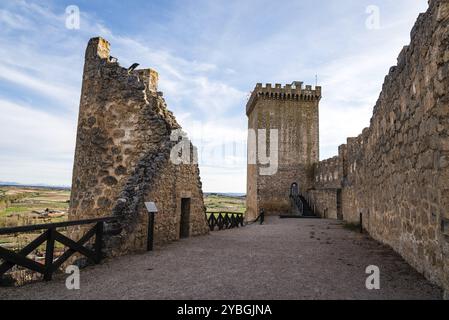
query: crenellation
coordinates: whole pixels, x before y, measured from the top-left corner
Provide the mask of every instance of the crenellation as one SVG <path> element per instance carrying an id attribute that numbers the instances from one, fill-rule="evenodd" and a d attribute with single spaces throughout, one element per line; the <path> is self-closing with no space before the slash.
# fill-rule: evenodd
<path id="1" fill-rule="evenodd" d="M 306 91 L 316 92 L 320 92 L 321 88 L 321 86 L 317 86 L 313 87 L 314 86 L 310 85 L 303 86 L 303 82 L 300 82 L 296 81 L 291 84 L 287 84 L 283 85 L 279 84 L 275 84 L 274 87 L 271 83 L 267 83 L 264 85 L 261 83 L 256 84 L 255 89 L 255 91 L 260 90 L 260 91 L 277 92 L 286 92 L 289 90 L 296 93 L 300 93 Z"/>
<path id="2" fill-rule="evenodd" d="M 152 69 L 148 68 L 149 69 L 145 69 L 135 70 L 138 74 L 140 79 L 144 82 L 149 91 L 153 92 L 157 92 L 158 86 L 159 75 L 158 72 Z"/>
<path id="3" fill-rule="evenodd" d="M 251 113 L 258 99 L 286 100 L 299 101 L 321 101 L 322 89 L 319 85 L 314 88 L 309 85 L 302 89 L 302 82 L 295 81 L 291 84 L 288 84 L 283 87 L 279 84 L 275 84 L 274 88 L 272 84 L 268 83 L 264 86 L 260 83 L 256 84 L 255 88 L 252 93 L 248 102 L 247 107 L 247 115 Z"/>
<path id="4" fill-rule="evenodd" d="M 89 42 L 86 51 L 86 59 L 95 59 L 97 58 L 104 59 L 109 62 L 110 54 L 110 43 L 106 40 L 100 37 L 95 37 L 97 38 L 92 38 Z"/>

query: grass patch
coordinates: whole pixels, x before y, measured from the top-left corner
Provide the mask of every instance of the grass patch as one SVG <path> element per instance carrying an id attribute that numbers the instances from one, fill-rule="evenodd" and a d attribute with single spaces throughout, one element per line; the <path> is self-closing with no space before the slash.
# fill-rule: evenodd
<path id="1" fill-rule="evenodd" d="M 21 213 L 27 212 L 30 210 L 26 207 L 20 206 L 12 206 L 10 207 L 9 207 L 4 210 L 3 211 L 4 214 L 8 214 Z"/>
<path id="2" fill-rule="evenodd" d="M 360 230 L 360 224 L 356 223 L 346 223 L 343 225 L 344 229 L 345 229 L 356 232 L 359 232 Z"/>
<path id="3" fill-rule="evenodd" d="M 218 212 L 222 211 L 225 212 L 232 212 L 245 213 L 246 209 L 245 198 L 241 197 L 233 197 L 221 195 L 211 194 L 205 196 L 204 201 L 207 211 Z"/>
<path id="4" fill-rule="evenodd" d="M 68 212 L 69 206 L 70 190 L 60 190 L 40 188 L 14 187 L 2 187 L 0 195 L 3 195 L 3 202 L 0 202 L 0 228 L 5 227 L 18 226 L 28 224 L 59 222 L 63 221 L 67 219 L 67 215 L 61 218 L 44 218 L 33 213 L 33 211 L 43 212 L 47 209 Z"/>

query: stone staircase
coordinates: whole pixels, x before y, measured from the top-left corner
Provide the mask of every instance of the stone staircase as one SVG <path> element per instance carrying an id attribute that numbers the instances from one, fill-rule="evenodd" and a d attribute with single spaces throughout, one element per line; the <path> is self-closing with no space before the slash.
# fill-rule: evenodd
<path id="1" fill-rule="evenodd" d="M 299 194 L 290 196 L 291 201 L 292 205 L 292 212 L 289 214 L 280 215 L 280 218 L 319 218 L 313 211 L 313 210 L 310 206 L 307 201 L 302 195 Z"/>

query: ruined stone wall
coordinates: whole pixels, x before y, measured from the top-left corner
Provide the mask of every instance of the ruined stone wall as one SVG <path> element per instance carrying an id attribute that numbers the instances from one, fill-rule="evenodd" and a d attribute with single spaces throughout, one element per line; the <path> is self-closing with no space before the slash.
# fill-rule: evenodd
<path id="1" fill-rule="evenodd" d="M 355 222 L 359 220 L 359 213 L 363 213 L 363 225 L 374 238 L 390 246 L 404 257 L 408 262 L 429 279 L 449 290 L 449 111 L 449 2 L 441 0 L 429 1 L 429 8 L 427 12 L 420 15 L 411 33 L 411 44 L 403 49 L 398 58 L 398 64 L 390 69 L 372 117 L 370 127 L 365 129 L 360 136 L 348 139 L 347 144 L 341 147 L 338 156 L 343 174 L 341 181 L 341 203 L 344 220 Z M 316 189 L 324 187 L 318 183 Z"/>
<path id="2" fill-rule="evenodd" d="M 167 107 L 161 93 L 157 92 L 158 74 L 152 69 L 130 71 L 120 66 L 109 54 L 109 42 L 100 38 L 90 39 L 86 52 L 73 175 L 70 215 L 72 220 L 115 215 L 122 218 L 119 228 L 121 232 L 118 236 L 110 237 L 106 243 L 109 254 L 117 255 L 143 249 L 146 242 L 147 232 L 147 215 L 144 205 L 144 201 L 155 201 L 159 211 L 156 220 L 155 243 L 162 243 L 179 238 L 180 203 L 182 197 L 191 196 L 191 234 L 207 233 L 207 228 L 198 166 L 194 164 L 173 165 L 170 160 L 170 153 L 173 147 L 178 141 L 172 141 L 170 133 L 180 128 L 174 117 Z"/>
<path id="3" fill-rule="evenodd" d="M 248 164 L 247 214 L 248 218 L 255 218 L 262 207 L 267 214 L 274 214 L 289 213 L 291 206 L 289 196 L 292 183 L 297 183 L 303 192 L 312 186 L 313 165 L 317 163 L 319 159 L 318 103 L 321 97 L 321 88 L 317 87 L 313 90 L 311 86 L 302 87 L 302 83 L 297 82 L 292 85 L 281 86 L 277 84 L 274 88 L 268 83 L 264 88 L 261 83 L 257 85 L 247 105 L 247 110 L 249 129 L 254 130 L 265 129 L 268 138 L 272 129 L 278 129 L 278 167 L 276 173 L 267 175 L 261 174 L 261 168 L 267 167 L 257 158 L 257 164 Z M 270 147 L 270 141 L 266 142 L 268 151 Z"/>

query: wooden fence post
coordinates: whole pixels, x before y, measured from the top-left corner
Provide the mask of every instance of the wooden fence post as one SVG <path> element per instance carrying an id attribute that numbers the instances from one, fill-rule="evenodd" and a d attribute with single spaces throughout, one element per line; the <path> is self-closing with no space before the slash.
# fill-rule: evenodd
<path id="1" fill-rule="evenodd" d="M 102 245 L 103 239 L 104 223 L 102 222 L 98 222 L 96 226 L 95 246 L 95 250 L 96 262 L 98 264 L 101 262 L 102 258 Z"/>
<path id="2" fill-rule="evenodd" d="M 46 253 L 45 254 L 45 267 L 44 280 L 46 281 L 50 281 L 52 280 L 53 268 L 54 250 L 55 244 L 55 230 L 56 229 L 52 228 L 47 231 Z"/>

